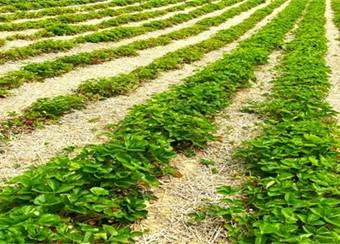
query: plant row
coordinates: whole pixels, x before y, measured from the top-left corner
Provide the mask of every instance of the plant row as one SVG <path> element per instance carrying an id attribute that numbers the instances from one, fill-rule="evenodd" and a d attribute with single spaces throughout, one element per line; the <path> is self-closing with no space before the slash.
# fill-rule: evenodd
<path id="1" fill-rule="evenodd" d="M 102 63 L 111 60 L 121 57 L 137 55 L 137 51 L 157 46 L 167 45 L 174 40 L 184 39 L 198 34 L 210 28 L 209 27 L 221 24 L 229 18 L 237 15 L 263 2 L 265 0 L 249 0 L 239 6 L 227 10 L 217 17 L 205 18 L 201 20 L 192 26 L 162 35 L 158 37 L 133 42 L 127 45 L 121 46 L 117 48 L 113 48 L 101 49 L 58 58 L 55 60 L 29 64 L 24 66 L 19 70 L 10 72 L 0 78 L 0 86 L 1 92 L 4 96 L 7 90 L 17 87 L 26 82 L 31 82 L 42 81 L 47 78 L 54 77 L 69 72 L 77 67 Z M 217 9 L 224 8 L 219 4 L 217 5 L 214 4 L 205 6 L 200 9 L 197 9 L 187 14 L 171 17 L 167 22 L 166 20 L 149 23 L 147 29 L 163 29 L 186 21 L 195 17 L 204 15 L 206 11 L 211 12 Z M 130 33 L 122 32 L 121 35 L 135 35 L 140 32 L 134 33 Z M 239 0 L 230 0 L 224 4 L 230 4 Z M 120 38 L 116 35 L 105 38 Z M 107 39 L 99 39 L 102 41 L 107 41 Z"/>
<path id="2" fill-rule="evenodd" d="M 17 23 L 6 23 L 0 24 L 0 31 L 16 31 L 30 29 L 47 28 L 51 28 L 55 25 L 62 24 L 67 24 L 80 22 L 92 19 L 110 16 L 114 17 L 114 16 L 132 12 L 139 11 L 150 8 L 160 6 L 164 6 L 168 4 L 173 3 L 183 2 L 185 0 L 165 0 L 157 1 L 153 0 L 153 1 L 142 4 L 138 6 L 129 7 L 113 10 L 115 9 L 105 9 L 97 11 L 94 10 L 89 12 L 83 13 L 68 14 L 64 14 L 54 17 L 45 19 L 33 20 Z"/>
<path id="3" fill-rule="evenodd" d="M 34 1 L 24 0 L 1 0 L 0 2 L 1 10 L 0 12 L 10 12 L 18 10 L 33 10 L 46 8 L 53 7 L 61 7 L 70 5 L 81 4 L 86 4 L 100 2 L 102 1 L 97 0 L 57 0 L 59 1 L 53 0 L 38 0 Z M 114 0 L 114 1 L 119 3 L 122 0 Z"/>
<path id="4" fill-rule="evenodd" d="M 99 3 L 92 5 L 87 5 L 75 7 L 54 7 L 50 8 L 42 9 L 38 11 L 16 11 L 13 13 L 8 14 L 0 16 L 0 21 L 5 21 L 7 22 L 19 19 L 31 19 L 49 16 L 54 16 L 64 14 L 68 14 L 75 13 L 83 11 L 88 11 L 101 9 L 119 6 L 124 7 L 122 6 L 134 7 L 132 6 L 127 6 L 130 5 L 144 2 L 146 2 L 142 0 L 138 1 L 130 0 L 127 0 L 123 1 L 112 1 L 103 3 Z"/>
<path id="5" fill-rule="evenodd" d="M 158 184 L 157 177 L 174 172 L 168 163 L 179 151 L 194 147 L 204 147 L 207 141 L 213 138 L 214 127 L 211 122 L 211 117 L 226 106 L 237 89 L 246 85 L 248 80 L 253 77 L 255 68 L 259 65 L 265 63 L 270 52 L 279 47 L 285 34 L 293 25 L 303 8 L 304 0 L 293 0 L 289 7 L 253 37 L 241 43 L 239 48 L 195 75 L 187 79 L 184 84 L 154 97 L 144 105 L 136 106 L 109 136 L 107 143 L 100 145 L 88 145 L 77 157 L 59 156 L 47 164 L 31 170 L 11 180 L 0 192 L 0 239 L 9 242 L 30 242 L 34 241 L 47 242 L 55 241 L 70 242 L 84 242 L 105 241 L 111 243 L 129 242 L 134 235 L 128 229 L 129 224 L 146 216 L 145 203 L 151 196 L 148 190 L 149 186 Z"/>
<path id="6" fill-rule="evenodd" d="M 97 24 L 89 24 L 73 25 L 69 23 L 60 23 L 52 24 L 38 31 L 33 34 L 27 35 L 14 35 L 7 38 L 7 40 L 22 39 L 27 39 L 32 40 L 44 37 L 60 36 L 69 35 L 73 35 L 82 33 L 90 31 L 97 31 L 101 29 L 113 27 L 122 25 L 131 22 L 135 22 L 157 17 L 172 12 L 183 10 L 189 7 L 195 7 L 210 2 L 210 0 L 202 0 L 188 1 L 184 3 L 166 8 L 167 9 L 159 10 L 143 11 L 143 10 L 151 8 L 152 5 L 158 5 L 155 7 L 165 6 L 169 4 L 169 0 L 163 2 L 159 1 L 150 2 L 144 5 L 140 5 L 141 10 L 139 12 L 130 14 L 129 15 L 125 14 L 124 15 L 104 20 Z M 106 10 L 109 12 L 111 10 Z"/>
<path id="7" fill-rule="evenodd" d="M 220 48 L 236 40 L 243 34 L 253 27 L 261 20 L 273 12 L 273 10 L 282 4 L 286 0 L 275 0 L 267 6 L 256 11 L 249 17 L 241 23 L 230 28 L 218 32 L 213 36 L 196 44 L 185 47 L 169 53 L 155 60 L 150 64 L 146 66 L 137 68 L 128 74 L 124 74 L 112 77 L 100 79 L 93 79 L 83 82 L 73 94 L 63 95 L 51 98 L 47 98 L 39 99 L 26 109 L 22 115 L 14 115 L 9 119 L 0 124 L 0 131 L 3 137 L 7 137 L 11 134 L 31 130 L 46 123 L 56 121 L 65 114 L 76 109 L 82 109 L 86 107 L 87 103 L 97 99 L 102 99 L 119 95 L 126 94 L 134 90 L 142 83 L 148 82 L 155 79 L 163 72 L 182 68 L 184 64 L 189 64 L 199 60 L 207 53 Z"/>
<path id="8" fill-rule="evenodd" d="M 70 40 L 47 40 L 39 41 L 27 46 L 22 47 L 12 48 L 10 50 L 0 53 L 0 64 L 10 60 L 18 60 L 45 53 L 57 52 L 71 49 L 82 43 L 89 42 L 93 43 L 115 41 L 143 34 L 148 32 L 166 28 L 173 26 L 176 24 L 182 23 L 191 19 L 199 17 L 207 13 L 213 12 L 240 0 L 223 0 L 218 4 L 204 4 L 204 3 L 208 0 L 194 0 L 188 2 L 181 6 L 177 7 L 171 7 L 169 11 L 175 11 L 182 8 L 182 9 L 194 5 L 204 5 L 189 12 L 188 14 L 180 13 L 163 20 L 154 20 L 138 26 L 132 27 L 116 27 L 77 37 Z M 161 14 L 166 14 L 168 11 L 156 11 L 149 13 L 143 13 L 115 18 L 110 21 L 110 25 L 116 26 L 121 24 L 123 22 L 137 21 L 154 17 L 153 15 L 157 16 Z M 63 32 L 68 30 L 61 29 L 58 31 Z"/>
<path id="9" fill-rule="evenodd" d="M 340 1 L 338 0 L 332 0 L 331 3 L 332 8 L 334 16 L 333 21 L 334 19 L 334 22 L 340 31 Z"/>
<path id="10" fill-rule="evenodd" d="M 307 12 L 298 29 L 294 40 L 288 44 L 285 54 L 278 68 L 280 76 L 272 82 L 274 86 L 272 93 L 259 111 L 267 118 L 262 135 L 251 141 L 237 153 L 249 166 L 252 176 L 248 182 L 239 189 L 233 189 L 229 187 L 224 187 L 219 190 L 226 195 L 224 202 L 228 204 L 228 208 L 213 206 L 212 213 L 225 219 L 229 237 L 235 242 L 248 243 L 338 243 L 340 239 L 340 210 L 339 189 L 340 185 L 339 150 L 339 132 L 333 117 L 334 113 L 325 100 L 328 94 L 330 86 L 328 82 L 328 70 L 325 60 L 325 56 L 327 49 L 327 41 L 325 37 L 325 1 L 311 1 Z M 242 198 L 237 200 L 229 197 L 230 193 L 242 194 Z"/>

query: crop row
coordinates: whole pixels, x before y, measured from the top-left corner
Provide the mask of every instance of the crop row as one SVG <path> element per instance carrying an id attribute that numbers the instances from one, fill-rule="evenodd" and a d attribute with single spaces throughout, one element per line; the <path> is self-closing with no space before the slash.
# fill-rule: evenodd
<path id="1" fill-rule="evenodd" d="M 61 15 L 51 18 L 35 20 L 31 20 L 19 23 L 6 23 L 0 24 L 0 31 L 15 31 L 29 29 L 46 28 L 50 28 L 55 25 L 62 24 L 69 24 L 73 23 L 80 22 L 92 19 L 110 16 L 114 17 L 114 16 L 137 11 L 141 11 L 145 9 L 156 7 L 163 6 L 173 3 L 183 2 L 185 0 L 162 0 L 160 1 L 155 1 L 147 2 L 138 6 L 127 7 L 115 10 L 109 9 L 105 9 L 98 11 L 93 11 L 85 13 L 65 14 Z"/>
<path id="2" fill-rule="evenodd" d="M 122 25 L 131 22 L 135 22 L 157 17 L 163 15 L 167 13 L 172 12 L 183 10 L 189 7 L 199 6 L 206 3 L 211 2 L 208 0 L 198 0 L 194 1 L 188 1 L 184 3 L 178 5 L 172 6 L 167 7 L 166 9 L 158 10 L 147 11 L 129 14 L 125 14 L 117 17 L 108 19 L 101 22 L 97 24 L 92 24 L 72 25 L 68 23 L 60 23 L 52 24 L 38 31 L 33 34 L 27 35 L 22 35 L 18 34 L 7 37 L 7 40 L 23 39 L 27 39 L 32 40 L 44 37 L 60 36 L 69 35 L 73 35 L 82 33 L 90 31 L 97 31 L 101 29 L 113 27 Z M 139 6 L 140 11 L 151 8 L 155 7 L 166 6 L 174 1 L 165 0 L 167 1 L 155 1 L 144 4 Z M 107 12 L 111 15 L 111 10 Z"/>
<path id="3" fill-rule="evenodd" d="M 84 4 L 100 2 L 101 1 L 95 0 L 62 0 L 58 1 L 52 0 L 40 0 L 36 1 L 24 0 L 2 0 L 0 4 L 1 9 L 0 12 L 10 12 L 18 10 L 31 10 L 47 8 L 52 7 L 58 7 L 78 4 Z M 113 0 L 116 2 L 120 2 L 120 0 Z"/>
<path id="4" fill-rule="evenodd" d="M 186 14 L 184 13 L 177 14 L 164 20 L 154 20 L 139 26 L 131 27 L 117 27 L 77 37 L 70 40 L 47 40 L 39 41 L 24 47 L 13 48 L 0 54 L 0 63 L 3 63 L 9 60 L 18 60 L 45 53 L 55 52 L 69 50 L 82 43 L 89 42 L 93 43 L 115 41 L 147 33 L 148 32 L 164 29 L 189 20 L 199 17 L 203 15 L 223 8 L 241 0 L 223 0 L 217 4 L 213 3 L 209 3 L 193 10 Z M 114 19 L 110 24 L 115 26 L 122 22 L 126 22 L 133 21 L 137 18 L 149 18 L 150 14 L 145 14 L 143 13 L 126 17 Z M 183 7 L 194 5 L 199 5 L 206 2 L 206 0 L 194 0 L 186 3 Z M 59 30 L 63 32 L 67 30 Z"/>
<path id="5" fill-rule="evenodd" d="M 334 15 L 334 22 L 340 31 L 340 0 L 332 0 L 331 4 Z"/>
<path id="6" fill-rule="evenodd" d="M 148 190 L 149 185 L 158 185 L 157 177 L 171 173 L 172 169 L 169 165 L 169 160 L 175 156 L 177 151 L 193 147 L 204 147 L 207 141 L 212 139 L 213 126 L 210 119 L 221 109 L 225 107 L 233 94 L 253 77 L 255 68 L 259 65 L 265 63 L 270 52 L 280 46 L 285 33 L 289 31 L 300 14 L 306 1 L 293 0 L 291 4 L 276 18 L 251 38 L 241 43 L 239 48 L 200 72 L 187 79 L 185 83 L 155 97 L 145 104 L 134 108 L 109 136 L 107 144 L 86 146 L 79 155 L 73 158 L 62 156 L 51 161 L 47 164 L 31 170 L 13 179 L 0 191 L 0 239 L 9 242 L 51 241 L 76 242 L 92 242 L 96 239 L 113 243 L 126 242 L 133 237 L 128 228 L 129 224 L 146 216 L 145 203 L 151 196 Z"/>
<path id="7" fill-rule="evenodd" d="M 333 117 L 334 113 L 325 100 L 329 92 L 328 70 L 325 60 L 325 56 L 327 49 L 325 34 L 325 1 L 310 1 L 307 13 L 296 33 L 295 39 L 287 47 L 286 52 L 278 68 L 280 75 L 273 83 L 273 91 L 268 100 L 258 111 L 267 117 L 262 135 L 248 143 L 246 147 L 240 150 L 238 154 L 249 166 L 252 176 L 248 182 L 240 189 L 233 189 L 227 187 L 220 189 L 228 196 L 231 191 L 243 195 L 242 201 L 232 200 L 227 196 L 224 201 L 231 205 L 227 209 L 214 206 L 213 212 L 226 220 L 228 233 L 234 241 L 257 243 L 336 243 L 340 242 L 339 159 L 339 132 Z"/>
<path id="8" fill-rule="evenodd" d="M 55 60 L 29 64 L 16 71 L 10 72 L 0 78 L 0 87 L 5 94 L 7 89 L 15 88 L 26 82 L 31 82 L 42 81 L 47 78 L 57 76 L 69 72 L 76 67 L 102 63 L 111 60 L 121 57 L 137 55 L 137 51 L 157 46 L 167 45 L 174 40 L 183 39 L 197 34 L 210 28 L 209 27 L 223 23 L 225 20 L 253 7 L 263 2 L 265 0 L 247 0 L 246 2 L 237 7 L 232 8 L 225 11 L 220 15 L 216 17 L 208 18 L 201 20 L 192 26 L 162 35 L 158 37 L 133 42 L 127 45 L 121 46 L 117 48 L 113 48 L 101 49 L 58 58 Z M 219 4 L 209 4 L 198 9 L 194 10 L 187 14 L 183 14 L 169 18 L 168 20 L 150 22 L 147 27 L 135 28 L 136 32 L 122 32 L 120 35 L 135 35 L 144 33 L 147 30 L 163 29 L 194 18 L 198 16 L 202 16 L 217 9 L 223 9 L 225 5 L 229 5 L 240 0 L 229 0 Z M 114 36 L 106 36 L 104 41 L 115 39 L 121 38 L 116 32 Z M 104 38 L 102 35 L 100 38 Z"/>
<path id="9" fill-rule="evenodd" d="M 31 19 L 49 16 L 54 16 L 64 14 L 68 14 L 75 13 L 83 11 L 88 11 L 101 9 L 120 6 L 123 7 L 123 6 L 134 7 L 132 6 L 127 6 L 133 4 L 145 2 L 146 1 L 141 0 L 137 1 L 138 0 L 126 0 L 122 1 L 112 1 L 104 3 L 98 3 L 94 5 L 87 5 L 75 7 L 56 7 L 44 9 L 37 11 L 32 12 L 30 11 L 16 11 L 16 12 L 0 16 L 0 21 L 5 21 L 7 22 L 19 19 Z"/>
<path id="10" fill-rule="evenodd" d="M 185 64 L 189 64 L 201 59 L 204 54 L 220 48 L 237 39 L 243 34 L 253 27 L 261 20 L 271 13 L 276 8 L 282 4 L 286 0 L 275 0 L 267 6 L 256 11 L 248 18 L 241 23 L 225 30 L 221 30 L 211 37 L 198 43 L 169 53 L 155 60 L 150 64 L 144 67 L 137 68 L 128 74 L 124 74 L 112 77 L 101 79 L 88 80 L 82 83 L 79 87 L 73 94 L 63 95 L 52 98 L 44 98 L 37 101 L 27 108 L 22 115 L 15 115 L 8 120 L 1 123 L 0 128 L 3 135 L 16 132 L 30 130 L 47 122 L 54 121 L 72 110 L 85 108 L 87 103 L 93 100 L 106 98 L 128 93 L 134 90 L 142 83 L 148 82 L 155 79 L 163 72 L 171 70 L 179 69 Z M 210 18 L 206 23 L 212 22 L 217 24 L 224 20 L 222 19 L 218 22 Z"/>

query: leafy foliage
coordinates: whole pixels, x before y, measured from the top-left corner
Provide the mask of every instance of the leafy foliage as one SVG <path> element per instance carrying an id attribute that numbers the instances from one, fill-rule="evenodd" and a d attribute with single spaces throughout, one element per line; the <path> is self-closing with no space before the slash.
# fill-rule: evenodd
<path id="1" fill-rule="evenodd" d="M 174 33 L 179 33 L 182 31 L 187 33 L 184 37 L 197 34 L 209 28 L 210 23 L 207 25 L 203 22 L 199 22 L 190 28 L 162 35 L 158 37 L 140 41 L 136 41 L 127 45 L 116 48 L 103 49 L 62 57 L 55 60 L 29 64 L 18 70 L 10 72 L 0 78 L 0 89 L 9 89 L 17 87 L 26 82 L 40 81 L 46 78 L 53 77 L 68 72 L 76 67 L 99 63 L 125 56 L 136 55 L 136 51 L 160 45 L 165 45 L 178 38 L 178 34 L 174 35 Z M 129 31 L 125 28 L 119 27 L 113 31 L 105 31 L 105 34 L 96 33 L 81 37 L 82 41 L 96 42 L 117 40 L 128 37 L 144 33 L 159 27 L 147 27 L 128 27 Z M 170 17 L 167 21 L 153 21 L 162 23 L 162 28 L 169 27 L 196 17 L 222 8 L 240 0 L 223 1 L 219 4 L 209 4 L 183 15 Z M 251 0 L 234 9 L 226 10 L 226 12 L 215 18 L 220 18 L 220 23 L 250 7 L 258 4 L 264 0 Z M 228 14 L 231 10 L 231 15 Z"/>
<path id="2" fill-rule="evenodd" d="M 44 37 L 49 37 L 57 35 L 73 35 L 88 31 L 95 31 L 104 28 L 108 28 L 131 22 L 139 21 L 163 15 L 169 12 L 180 10 L 191 6 L 200 5 L 208 0 L 193 0 L 178 6 L 170 7 L 166 9 L 139 13 L 127 15 L 127 14 L 107 20 L 95 25 L 70 25 L 69 22 L 83 21 L 86 16 L 93 16 L 89 14 L 85 15 L 80 15 L 84 17 L 59 16 L 59 22 L 56 18 L 54 21 L 48 20 L 40 20 L 36 22 L 43 24 L 43 29 L 31 35 L 15 35 L 6 39 L 34 39 Z M 44 53 L 55 52 L 72 49 L 78 44 L 87 41 L 97 42 L 101 40 L 94 41 L 95 37 L 101 37 L 107 41 L 119 40 L 121 38 L 126 38 L 130 29 L 137 29 L 145 30 L 142 28 L 125 28 L 122 27 L 113 29 L 86 35 L 85 36 L 62 41 L 52 39 L 34 42 L 35 43 L 22 47 L 17 47 L 0 53 L 0 64 L 12 60 L 18 60 Z M 174 2 L 178 2 L 183 0 L 164 0 L 157 3 L 161 6 Z M 27 22 L 16 24 L 33 28 Z M 139 7 L 144 8 L 148 8 L 156 4 L 148 4 Z M 110 10 L 108 14 L 114 15 Z M 94 13 L 98 16 L 98 11 Z M 121 8 L 120 11 L 124 11 Z M 73 18 L 73 21 L 69 20 Z"/>
<path id="3" fill-rule="evenodd" d="M 83 82 L 73 96 L 74 98 L 78 97 L 82 99 L 84 94 L 88 100 L 100 98 L 110 97 L 130 92 L 139 86 L 139 84 L 156 79 L 160 73 L 171 70 L 181 68 L 184 64 L 193 62 L 201 59 L 204 54 L 222 47 L 236 39 L 256 24 L 260 20 L 269 14 L 278 6 L 284 2 L 283 0 L 276 0 L 264 8 L 262 8 L 253 13 L 250 17 L 241 23 L 226 30 L 221 30 L 212 37 L 196 44 L 169 53 L 157 59 L 147 66 L 138 68 L 128 74 L 119 75 L 110 78 L 90 80 Z M 22 116 L 15 116 L 9 120 L 5 121 L 1 126 L 3 135 L 7 135 L 28 129 L 41 124 L 49 120 L 41 111 L 35 111 L 36 116 L 32 118 L 32 116 L 28 116 L 33 108 L 28 108 L 26 113 Z M 203 29 L 207 28 L 204 24 L 198 28 L 189 27 L 179 31 L 171 33 L 170 36 L 177 39 L 187 35 L 187 33 L 192 34 Z M 54 114 L 53 121 L 75 107 L 65 106 L 62 113 Z M 208 17 L 208 21 L 202 20 L 203 23 L 212 24 L 220 23 L 223 19 L 221 18 L 217 21 L 213 21 Z M 225 19 L 235 14 L 234 11 L 228 11 L 223 15 Z M 51 105 L 58 102 L 55 98 L 45 99 Z M 144 42 L 143 48 L 149 47 L 148 42 Z M 141 42 L 136 43 L 140 49 Z M 26 122 L 27 120 L 31 122 L 28 125 Z M 35 103 L 40 104 L 39 101 Z"/>
<path id="4" fill-rule="evenodd" d="M 30 170 L 10 181 L 0 191 L 0 240 L 15 242 L 49 241 L 78 242 L 94 242 L 106 241 L 115 243 L 131 241 L 133 237 L 127 225 L 146 216 L 145 203 L 150 197 L 147 191 L 148 186 L 159 184 L 156 178 L 168 172 L 169 160 L 174 157 L 177 150 L 193 147 L 204 147 L 207 141 L 212 139 L 214 127 L 209 119 L 221 109 L 228 105 L 228 101 L 238 88 L 243 86 L 253 77 L 255 68 L 265 62 L 271 50 L 279 46 L 285 34 L 291 27 L 300 12 L 291 7 L 283 12 L 275 20 L 260 31 L 253 37 L 243 42 L 238 49 L 203 70 L 188 78 L 184 84 L 154 97 L 145 104 L 133 108 L 128 115 L 109 136 L 107 143 L 100 145 L 89 145 L 76 157 L 61 156 L 38 168 Z M 296 7 L 302 5 L 300 0 L 293 2 Z M 252 56 L 244 50 L 256 50 Z"/>
<path id="5" fill-rule="evenodd" d="M 241 200 L 233 200 L 227 196 L 224 202 L 228 204 L 228 208 L 214 205 L 210 209 L 210 214 L 224 217 L 230 238 L 237 242 L 248 243 L 336 243 L 340 241 L 339 182 L 339 134 L 332 116 L 333 112 L 325 100 L 329 87 L 327 80 L 328 70 L 325 63 L 324 57 L 327 50 L 324 26 L 325 22 L 324 15 L 325 1 L 311 1 L 306 14 L 297 31 L 295 39 L 289 43 L 284 57 L 279 67 L 280 75 L 274 82 L 273 94 L 261 110 L 268 118 L 262 135 L 248 143 L 246 147 L 238 151 L 238 156 L 245 160 L 252 171 L 253 177 L 236 193 L 244 195 Z M 221 192 L 226 195 L 235 192 Z"/>
<path id="6" fill-rule="evenodd" d="M 338 0 L 332 0 L 331 3 L 332 8 L 334 16 L 334 22 L 340 31 L 340 1 Z"/>

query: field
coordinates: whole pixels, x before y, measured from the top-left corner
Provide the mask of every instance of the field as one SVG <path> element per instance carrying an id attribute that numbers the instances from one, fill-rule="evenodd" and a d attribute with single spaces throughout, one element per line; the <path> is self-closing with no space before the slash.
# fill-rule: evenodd
<path id="1" fill-rule="evenodd" d="M 340 0 L 34 0 L 0 0 L 0 243 L 283 243 L 340 243 Z"/>

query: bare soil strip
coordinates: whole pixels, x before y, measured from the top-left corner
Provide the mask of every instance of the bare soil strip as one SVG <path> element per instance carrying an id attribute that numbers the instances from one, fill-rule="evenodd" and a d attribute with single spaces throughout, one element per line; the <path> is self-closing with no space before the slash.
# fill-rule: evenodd
<path id="1" fill-rule="evenodd" d="M 39 29 L 26 29 L 28 30 L 16 31 L 1 31 L 0 34 L 0 39 L 3 39 L 13 35 L 20 34 L 27 35 L 34 34 L 34 33 L 39 31 Z"/>
<path id="2" fill-rule="evenodd" d="M 325 25 L 326 31 L 326 36 L 328 40 L 328 51 L 326 59 L 331 70 L 331 73 L 329 79 L 332 86 L 327 101 L 330 103 L 334 110 L 338 112 L 337 117 L 337 122 L 340 123 L 340 34 L 332 19 L 333 15 L 331 7 L 331 1 L 327 0 L 326 3 L 326 27 Z"/>
<path id="3" fill-rule="evenodd" d="M 86 109 L 66 115 L 59 124 L 46 126 L 44 129 L 37 130 L 30 134 L 25 134 L 19 135 L 2 148 L 4 153 L 0 156 L 0 177 L 7 178 L 19 174 L 32 165 L 41 164 L 45 162 L 66 147 L 72 145 L 82 146 L 88 144 L 103 142 L 103 137 L 97 137 L 98 132 L 103 131 L 104 125 L 117 122 L 124 118 L 129 109 L 134 105 L 142 103 L 152 95 L 166 90 L 171 85 L 179 84 L 185 78 L 191 75 L 197 68 L 201 68 L 213 62 L 217 59 L 222 58 L 224 53 L 229 52 L 237 47 L 238 43 L 254 34 L 259 29 L 272 20 L 289 2 L 285 5 L 281 6 L 270 15 L 245 34 L 237 41 L 221 49 L 206 54 L 203 59 L 190 65 L 185 65 L 182 69 L 163 73 L 159 78 L 149 83 L 144 84 L 129 96 L 120 96 L 101 101 L 94 103 Z"/>
<path id="4" fill-rule="evenodd" d="M 256 73 L 256 83 L 252 82 L 252 88 L 240 90 L 234 98 L 230 106 L 219 114 L 214 121 L 218 129 L 216 133 L 217 141 L 211 142 L 205 150 L 198 152 L 195 157 L 189 158 L 182 155 L 176 157 L 172 164 L 178 169 L 182 176 L 179 178 L 165 178 L 160 186 L 154 191 L 158 199 L 150 205 L 148 209 L 149 213 L 147 219 L 136 225 L 136 229 L 149 232 L 140 239 L 137 243 L 199 243 L 203 244 L 210 243 L 227 243 L 222 224 L 217 220 L 207 220 L 203 224 L 195 225 L 189 224 L 190 220 L 188 215 L 196 210 L 209 198 L 209 202 L 217 202 L 220 197 L 216 192 L 216 187 L 227 184 L 233 186 L 240 184 L 244 176 L 245 168 L 243 164 L 233 159 L 232 155 L 235 150 L 242 142 L 253 138 L 259 133 L 259 129 L 258 125 L 261 121 L 260 117 L 254 114 L 240 112 L 241 108 L 249 102 L 258 102 L 264 100 L 264 95 L 271 90 L 271 81 L 275 78 L 274 68 L 277 63 L 282 52 L 276 51 L 270 56 L 268 65 L 265 65 L 259 68 Z M 206 167 L 199 162 L 203 159 L 215 162 L 214 166 Z"/>
<path id="5" fill-rule="evenodd" d="M 0 100 L 0 118 L 6 117 L 7 113 L 13 111 L 18 113 L 33 102 L 42 97 L 53 97 L 55 96 L 69 93 L 73 89 L 77 88 L 82 82 L 89 79 L 114 76 L 121 73 L 127 73 L 140 66 L 148 65 L 154 60 L 168 53 L 183 47 L 197 43 L 206 39 L 213 35 L 219 31 L 228 28 L 241 22 L 258 9 L 265 5 L 262 4 L 229 20 L 218 26 L 214 27 L 195 36 L 176 41 L 166 46 L 160 46 L 141 51 L 137 57 L 127 57 L 121 58 L 101 64 L 88 66 L 86 67 L 76 69 L 60 77 L 58 77 L 47 79 L 42 83 L 27 83 L 17 89 L 13 90 L 13 96 Z"/>
<path id="6" fill-rule="evenodd" d="M 221 10 L 218 10 L 197 18 L 188 21 L 165 29 L 146 33 L 132 38 L 126 39 L 116 42 L 94 43 L 85 43 L 81 44 L 74 48 L 65 52 L 51 53 L 41 55 L 33 57 L 29 59 L 16 62 L 9 62 L 0 66 L 0 75 L 4 74 L 11 71 L 19 69 L 22 66 L 28 63 L 32 63 L 45 61 L 54 59 L 60 57 L 76 54 L 82 52 L 88 52 L 104 48 L 102 47 L 108 48 L 112 48 L 128 44 L 138 40 L 142 40 L 147 39 L 153 37 L 157 37 L 161 35 L 169 33 L 184 28 L 188 27 L 194 24 L 207 17 L 213 17 L 219 15 L 228 9 L 235 7 L 242 3 L 238 3 L 231 6 L 229 6 Z"/>

